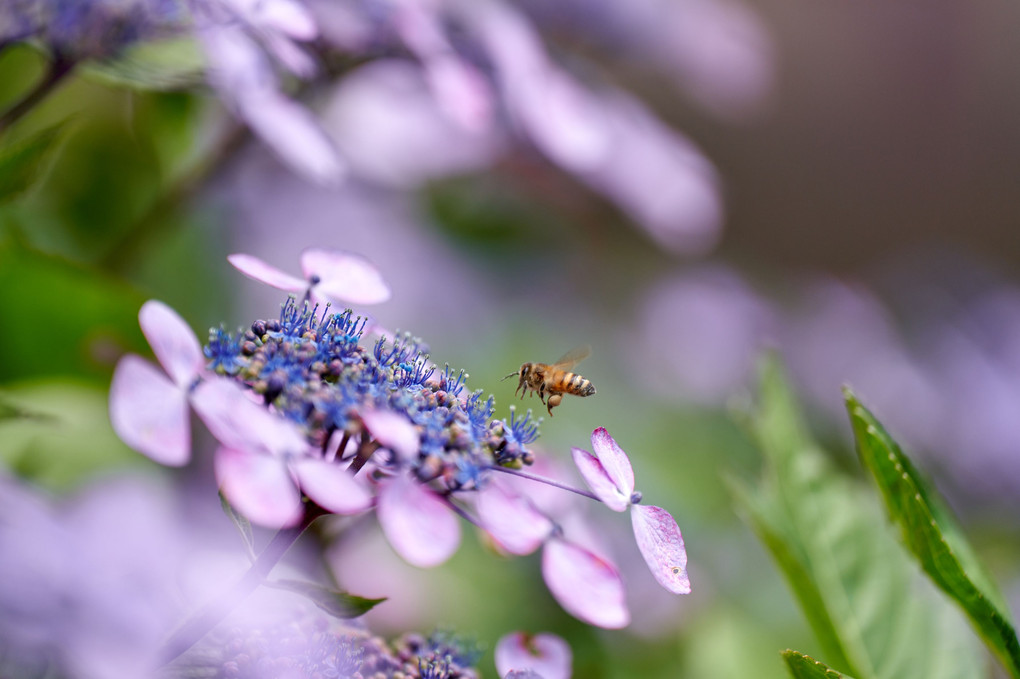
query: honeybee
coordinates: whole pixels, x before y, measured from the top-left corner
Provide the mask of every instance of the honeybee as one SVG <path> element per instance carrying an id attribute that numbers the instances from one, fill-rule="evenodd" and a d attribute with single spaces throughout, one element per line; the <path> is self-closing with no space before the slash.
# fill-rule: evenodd
<path id="1" fill-rule="evenodd" d="M 537 393 L 541 401 L 546 405 L 550 416 L 552 416 L 552 408 L 560 404 L 564 394 L 571 394 L 582 397 L 590 396 L 596 393 L 596 389 L 589 380 L 568 370 L 590 354 L 590 347 L 586 345 L 571 350 L 553 364 L 530 362 L 522 364 L 519 370 L 506 376 L 503 380 L 518 376 L 519 382 L 515 395 L 520 391 L 522 400 L 529 391 Z"/>

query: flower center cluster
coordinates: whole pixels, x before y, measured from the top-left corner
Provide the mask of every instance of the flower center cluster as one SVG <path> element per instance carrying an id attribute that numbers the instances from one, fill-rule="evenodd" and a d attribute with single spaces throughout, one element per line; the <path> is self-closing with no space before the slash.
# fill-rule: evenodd
<path id="1" fill-rule="evenodd" d="M 493 420 L 494 397 L 483 398 L 482 391 L 467 392 L 464 372 L 435 367 L 430 361 L 427 346 L 419 339 L 403 333 L 391 339 L 382 336 L 369 348 L 363 345 L 369 320 L 348 310 L 337 314 L 288 299 L 278 319 L 254 321 L 249 330 L 235 334 L 214 328 L 204 352 L 212 371 L 234 378 L 258 395 L 279 414 L 300 425 L 311 444 L 326 452 L 336 435 L 341 439 L 338 455 L 343 456 L 350 441 L 368 442 L 370 434 L 361 415 L 371 409 L 403 414 L 419 434 L 420 449 L 414 460 L 399 460 L 391 454 L 389 464 L 408 463 L 422 480 L 441 479 L 450 491 L 478 487 L 483 471 L 495 465 L 516 467 L 533 462 L 533 453 L 525 447 L 537 438 L 537 427 L 528 414 L 519 419 L 513 412 L 509 420 Z"/>

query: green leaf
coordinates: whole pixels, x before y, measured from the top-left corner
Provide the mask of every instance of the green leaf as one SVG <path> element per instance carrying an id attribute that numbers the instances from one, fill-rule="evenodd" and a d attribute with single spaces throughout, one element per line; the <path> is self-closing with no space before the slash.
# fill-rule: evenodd
<path id="1" fill-rule="evenodd" d="M 126 49 L 114 59 L 100 62 L 91 62 L 81 68 L 83 73 L 96 80 L 105 84 L 143 90 L 180 90 L 201 84 L 204 80 L 205 64 L 201 51 L 193 38 L 180 37 L 169 39 L 138 43 Z"/>
<path id="2" fill-rule="evenodd" d="M 16 198 L 32 186 L 38 180 L 45 166 L 45 162 L 54 149 L 63 128 L 63 122 L 43 129 L 0 149 L 0 205 Z"/>
<path id="3" fill-rule="evenodd" d="M 24 413 L 32 413 L 33 417 L 0 419 L 0 467 L 7 467 L 20 476 L 55 491 L 67 491 L 96 476 L 118 469 L 155 469 L 156 465 L 121 442 L 110 425 L 108 414 L 108 395 L 105 387 L 92 386 L 69 380 L 38 380 L 15 385 L 6 385 L 0 393 L 4 402 Z"/>
<path id="4" fill-rule="evenodd" d="M 921 575 L 895 538 L 868 489 L 837 472 L 809 436 L 779 366 L 773 361 L 763 366 L 758 411 L 753 420 L 753 431 L 765 459 L 764 478 L 757 489 L 735 487 L 737 503 L 778 563 L 820 643 L 826 663 L 861 679 L 893 677 L 900 679 L 946 679 L 978 676 L 982 671 L 980 648 L 957 612 Z"/>
<path id="5" fill-rule="evenodd" d="M 64 259 L 37 252 L 0 237 L 0 307 L 6 320 L 3 338 L 5 356 L 17 359 L 0 360 L 0 384 L 43 376 L 73 376 L 87 379 L 107 387 L 117 358 L 127 350 L 149 355 L 149 350 L 138 325 L 137 314 L 145 298 L 125 285 L 97 271 L 73 264 Z"/>
<path id="6" fill-rule="evenodd" d="M 250 521 L 244 516 L 236 511 L 225 497 L 221 491 L 219 496 L 224 513 L 229 517 L 241 536 L 243 541 L 250 561 L 254 562 L 256 557 L 254 549 L 254 539 L 252 527 Z"/>
<path id="7" fill-rule="evenodd" d="M 357 596 L 335 589 L 309 582 L 285 579 L 266 582 L 268 586 L 297 593 L 309 599 L 319 608 L 332 616 L 342 619 L 347 619 L 359 617 L 386 600 L 386 598 L 372 599 Z"/>
<path id="8" fill-rule="evenodd" d="M 782 655 L 794 679 L 852 679 L 851 677 L 831 669 L 824 664 L 808 656 L 792 650 L 785 650 Z"/>
<path id="9" fill-rule="evenodd" d="M 959 604 L 977 631 L 1013 677 L 1020 678 L 1020 645 L 1002 597 L 943 500 L 919 473 L 897 443 L 850 390 L 844 392 L 861 462 L 870 471 L 880 490 L 890 519 L 899 526 L 902 540 L 934 583 Z"/>

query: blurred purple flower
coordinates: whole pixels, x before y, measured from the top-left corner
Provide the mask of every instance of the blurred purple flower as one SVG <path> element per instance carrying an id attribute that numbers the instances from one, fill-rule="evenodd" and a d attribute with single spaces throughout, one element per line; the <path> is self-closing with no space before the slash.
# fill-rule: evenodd
<path id="1" fill-rule="evenodd" d="M 66 0 L 5 0 L 0 6 L 0 49 L 9 42 L 37 38 L 47 49 L 51 50 L 56 60 L 67 63 L 88 59 L 104 59 L 114 57 L 127 46 L 140 41 L 169 36 L 180 32 L 186 27 L 187 15 L 180 0 L 79 0 L 71 2 Z"/>
<path id="2" fill-rule="evenodd" d="M 724 118 L 744 118 L 760 110 L 773 83 L 775 64 L 774 48 L 766 28 L 751 7 L 729 0 L 632 0 L 626 3 L 615 0 L 566 0 L 556 3 L 529 0 L 524 4 L 530 15 L 543 22 L 591 38 L 614 57 L 635 58 L 649 61 L 676 78 L 677 83 L 708 110 Z"/>
<path id="3" fill-rule="evenodd" d="M 190 0 L 196 34 L 208 60 L 209 81 L 227 105 L 289 166 L 314 182 L 324 186 L 335 186 L 343 179 L 347 168 L 332 140 L 308 110 L 282 93 L 274 67 L 274 61 L 291 73 L 302 78 L 309 78 L 316 70 L 315 61 L 299 44 L 317 38 L 318 32 L 313 18 L 298 0 Z"/>
<path id="4" fill-rule="evenodd" d="M 720 405 L 748 384 L 757 356 L 775 335 L 776 315 L 767 301 L 758 296 L 735 272 L 720 268 L 709 268 L 686 273 L 664 281 L 653 287 L 642 302 L 633 327 L 624 338 L 627 356 L 638 357 L 653 353 L 661 358 L 652 365 L 642 360 L 634 360 L 633 371 L 644 388 L 650 387 L 659 395 L 711 405 Z"/>
<path id="5" fill-rule="evenodd" d="M 570 679 L 572 671 L 572 655 L 569 645 L 561 638 L 551 633 L 542 633 L 534 635 L 522 632 L 514 632 L 503 637 L 498 641 L 494 653 L 497 672 L 500 677 L 507 677 L 512 672 L 531 671 L 543 679 Z"/>
<path id="6" fill-rule="evenodd" d="M 391 545 L 397 553 L 409 563 L 422 568 L 437 566 L 451 557 L 459 545 L 460 539 L 459 522 L 450 507 L 436 494 L 405 474 L 400 474 L 394 478 L 383 483 L 379 491 L 377 512 L 380 524 Z"/>
<path id="7" fill-rule="evenodd" d="M 0 667 L 6 676 L 19 676 L 18 671 L 47 666 L 61 676 L 103 679 L 150 676 L 165 635 L 184 613 L 178 592 L 173 588 L 193 543 L 194 526 L 185 526 L 165 491 L 148 480 L 130 479 L 110 480 L 81 492 L 76 498 L 56 505 L 7 477 L 0 478 L 0 588 Z"/>
<path id="8" fill-rule="evenodd" d="M 676 521 L 667 511 L 659 507 L 639 505 L 640 493 L 634 493 L 634 473 L 628 457 L 605 428 L 600 427 L 593 432 L 591 439 L 594 455 L 582 449 L 572 448 L 573 458 L 586 483 L 600 500 L 614 511 L 623 512 L 629 507 L 636 541 L 640 551 L 656 580 L 666 589 L 677 594 L 690 594 L 691 588 L 686 568 L 687 558 L 684 542 Z"/>

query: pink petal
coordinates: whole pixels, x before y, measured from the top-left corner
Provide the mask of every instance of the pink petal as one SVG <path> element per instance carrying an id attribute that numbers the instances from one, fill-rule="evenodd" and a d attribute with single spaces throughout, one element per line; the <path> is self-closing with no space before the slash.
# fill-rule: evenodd
<path id="1" fill-rule="evenodd" d="M 452 55 L 444 54 L 429 59 L 425 64 L 425 74 L 441 111 L 465 129 L 474 132 L 480 132 L 489 128 L 493 110 L 492 93 L 487 82 L 473 66 Z"/>
<path id="2" fill-rule="evenodd" d="M 232 254 L 227 257 L 228 261 L 236 268 L 248 277 L 276 288 L 292 292 L 302 291 L 308 287 L 308 282 L 289 275 L 268 264 L 256 257 L 246 254 Z"/>
<path id="3" fill-rule="evenodd" d="M 536 550 L 551 533 L 554 527 L 550 519 L 534 508 L 527 498 L 514 493 L 496 481 L 491 481 L 477 496 L 476 508 L 483 527 L 498 544 L 509 553 L 520 555 L 529 554 Z"/>
<path id="4" fill-rule="evenodd" d="M 117 363 L 110 390 L 110 418 L 114 430 L 125 443 L 159 463 L 171 466 L 183 466 L 190 458 L 190 429 L 186 393 L 174 384 L 160 371 L 147 361 L 135 355 L 126 355 Z"/>
<path id="5" fill-rule="evenodd" d="M 405 415 L 396 412 L 383 410 L 368 410 L 361 413 L 362 420 L 370 433 L 383 446 L 393 451 L 405 461 L 410 461 L 417 458 L 420 448 L 420 436 L 416 428 Z"/>
<path id="6" fill-rule="evenodd" d="M 308 447 L 307 441 L 297 425 L 250 400 L 248 391 L 229 379 L 215 376 L 203 382 L 194 390 L 191 398 L 193 407 L 215 438 L 226 447 L 247 451 L 282 456 L 300 456 L 306 454 Z"/>
<path id="7" fill-rule="evenodd" d="M 371 493 L 362 485 L 343 467 L 337 464 L 314 458 L 305 458 L 294 461 L 291 466 L 297 477 L 301 488 L 305 494 L 323 508 L 338 514 L 354 514 L 370 508 L 373 499 Z"/>
<path id="8" fill-rule="evenodd" d="M 182 387 L 188 387 L 202 371 L 205 363 L 201 346 L 195 334 L 187 324 L 175 311 L 165 304 L 156 300 L 150 300 L 141 307 L 139 314 L 140 326 L 161 365 L 175 383 Z"/>
<path id="9" fill-rule="evenodd" d="M 436 566 L 447 560 L 458 548 L 460 537 L 459 524 L 451 509 L 436 495 L 403 473 L 384 485 L 379 493 L 377 513 L 382 529 L 394 550 L 410 564 L 424 568 Z"/>
<path id="10" fill-rule="evenodd" d="M 253 11 L 247 18 L 261 28 L 265 28 L 285 34 L 293 38 L 304 41 L 314 40 L 317 36 L 318 32 L 314 19 L 308 10 L 301 4 L 293 0 L 259 0 L 251 3 Z"/>
<path id="11" fill-rule="evenodd" d="M 316 291 L 335 300 L 363 304 L 371 304 L 383 302 L 389 299 L 391 294 L 378 269 L 367 260 L 359 256 L 349 253 L 316 249 L 308 249 L 303 252 L 301 258 L 302 269 L 307 277 L 318 276 L 320 283 L 316 286 Z"/>
<path id="12" fill-rule="evenodd" d="M 631 510 L 632 524 L 639 549 L 656 580 L 666 589 L 677 594 L 686 594 L 691 592 L 691 586 L 686 569 L 687 561 L 683 538 L 676 522 L 666 510 L 656 506 L 634 505 Z"/>
<path id="13" fill-rule="evenodd" d="M 604 427 L 599 427 L 593 433 L 591 439 L 594 452 L 606 473 L 618 489 L 629 498 L 634 492 L 634 474 L 628 456 L 609 434 Z"/>
<path id="14" fill-rule="evenodd" d="M 575 463 L 586 483 L 599 500 L 612 510 L 618 512 L 624 512 L 630 504 L 630 494 L 625 494 L 612 482 L 599 459 L 584 450 L 577 448 L 572 448 L 572 454 Z"/>
<path id="15" fill-rule="evenodd" d="M 570 614 L 587 623 L 609 629 L 619 629 L 629 624 L 630 616 L 626 605 L 623 583 L 619 573 L 612 564 L 577 546 L 560 539 L 546 541 L 542 559 L 542 571 L 547 587 L 563 608 Z"/>
<path id="16" fill-rule="evenodd" d="M 222 447 L 217 450 L 215 458 L 215 471 L 220 490 L 235 509 L 254 523 L 273 528 L 279 528 L 296 524 L 302 516 L 303 508 L 300 493 L 284 462 L 278 458 L 258 453 L 247 452 Z"/>
<path id="17" fill-rule="evenodd" d="M 305 108 L 274 89 L 262 88 L 236 92 L 236 104 L 240 115 L 257 135 L 290 167 L 321 186 L 334 187 L 342 182 L 347 172 L 347 167 L 331 139 L 313 115 Z"/>
<path id="18" fill-rule="evenodd" d="M 497 644 L 494 653 L 498 676 L 503 677 L 513 670 L 531 670 L 545 679 L 570 679 L 572 671 L 572 654 L 569 645 L 561 638 L 553 634 L 545 633 L 533 635 L 522 632 L 514 632 L 501 638 Z"/>

